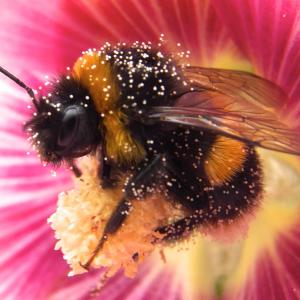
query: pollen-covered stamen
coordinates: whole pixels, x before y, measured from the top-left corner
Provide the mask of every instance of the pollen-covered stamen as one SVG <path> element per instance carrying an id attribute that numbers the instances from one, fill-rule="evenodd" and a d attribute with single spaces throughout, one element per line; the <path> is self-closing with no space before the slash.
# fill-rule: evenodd
<path id="1" fill-rule="evenodd" d="M 152 242 L 161 239 L 162 235 L 156 232 L 155 229 L 164 224 L 169 220 L 178 219 L 184 216 L 182 211 L 169 202 L 162 199 L 161 195 L 150 197 L 141 201 L 132 201 L 131 211 L 123 225 L 117 232 L 108 236 L 98 253 L 95 252 L 100 240 L 103 235 L 103 231 L 112 212 L 115 208 L 122 196 L 122 184 L 119 188 L 112 190 L 102 190 L 97 176 L 97 166 L 98 162 L 97 158 L 87 157 L 81 163 L 80 167 L 83 172 L 81 178 L 75 180 L 75 189 L 67 192 L 60 195 L 57 210 L 49 219 L 51 226 L 55 231 L 55 236 L 59 240 L 56 245 L 56 249 L 60 249 L 64 252 L 64 257 L 70 265 L 71 269 L 70 275 L 82 273 L 86 271 L 82 266 L 87 267 L 87 261 L 91 268 L 108 267 L 108 276 L 111 276 L 120 269 L 124 270 L 126 276 L 133 277 L 136 272 L 138 267 L 151 252 L 159 246 Z"/>

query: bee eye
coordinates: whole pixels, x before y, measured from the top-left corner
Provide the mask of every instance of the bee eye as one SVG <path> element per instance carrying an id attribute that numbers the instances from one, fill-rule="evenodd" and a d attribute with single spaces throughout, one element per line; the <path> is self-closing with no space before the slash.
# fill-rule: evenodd
<path id="1" fill-rule="evenodd" d="M 81 110 L 77 107 L 72 106 L 66 109 L 63 117 L 61 126 L 59 131 L 58 140 L 58 146 L 63 147 L 65 147 L 69 145 L 73 140 L 76 135 L 77 132 L 79 127 Z"/>

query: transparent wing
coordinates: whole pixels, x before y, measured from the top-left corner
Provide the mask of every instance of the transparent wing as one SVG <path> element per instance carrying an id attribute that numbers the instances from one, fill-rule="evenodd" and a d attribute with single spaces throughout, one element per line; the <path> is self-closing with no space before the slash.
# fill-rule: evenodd
<path id="1" fill-rule="evenodd" d="M 298 130 L 291 128 L 283 122 L 279 115 L 279 111 L 287 96 L 279 87 L 267 80 L 246 72 L 229 70 L 213 69 L 197 67 L 189 67 L 185 69 L 184 74 L 193 90 L 179 97 L 174 106 L 170 107 L 153 107 L 151 111 L 146 117 L 151 121 L 162 121 L 190 125 L 197 127 L 214 130 L 224 135 L 250 143 L 254 145 L 269 149 L 293 154 L 300 155 L 300 135 Z"/>

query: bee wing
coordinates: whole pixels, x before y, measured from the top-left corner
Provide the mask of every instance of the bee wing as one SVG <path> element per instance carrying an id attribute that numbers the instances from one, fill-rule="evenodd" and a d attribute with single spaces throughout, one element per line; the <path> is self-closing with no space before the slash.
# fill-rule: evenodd
<path id="1" fill-rule="evenodd" d="M 184 74 L 193 90 L 179 97 L 173 107 L 153 107 L 147 118 L 153 121 L 162 121 L 180 124 L 184 124 L 216 131 L 223 135 L 231 137 L 254 145 L 273 150 L 300 155 L 300 134 L 296 130 L 291 128 L 280 119 L 279 111 L 283 102 L 287 97 L 285 93 L 277 86 L 269 81 L 249 73 L 240 71 L 202 68 L 200 67 L 189 67 L 185 69 Z"/>

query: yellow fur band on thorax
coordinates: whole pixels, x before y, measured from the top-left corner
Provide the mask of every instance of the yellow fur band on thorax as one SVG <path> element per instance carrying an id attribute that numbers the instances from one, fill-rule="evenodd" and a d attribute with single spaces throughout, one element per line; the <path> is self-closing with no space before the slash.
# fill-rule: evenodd
<path id="1" fill-rule="evenodd" d="M 121 163 L 132 162 L 138 163 L 145 155 L 145 151 L 142 145 L 137 140 L 133 138 L 129 130 L 125 127 L 127 120 L 125 115 L 121 113 L 119 106 L 120 91 L 119 90 L 115 75 L 113 73 L 110 61 L 106 60 L 106 55 L 102 52 L 88 51 L 75 62 L 73 69 L 73 74 L 74 78 L 78 79 L 83 86 L 89 91 L 96 109 L 102 118 L 105 134 L 105 144 L 108 157 Z"/>
<path id="2" fill-rule="evenodd" d="M 246 146 L 242 143 L 236 140 L 232 139 L 222 136 L 218 136 L 215 141 L 210 150 L 206 158 L 204 168 L 207 176 L 209 180 L 212 185 L 221 185 L 230 180 L 243 166 L 245 160 L 247 156 Z"/>

